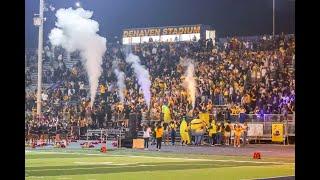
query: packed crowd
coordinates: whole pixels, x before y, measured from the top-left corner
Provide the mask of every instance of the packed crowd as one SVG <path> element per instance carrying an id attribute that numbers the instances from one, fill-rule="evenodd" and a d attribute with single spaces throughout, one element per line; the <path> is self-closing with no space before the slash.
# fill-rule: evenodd
<path id="1" fill-rule="evenodd" d="M 84 133 L 86 128 L 98 128 L 105 127 L 106 123 L 119 119 L 128 119 L 131 112 L 138 113 L 140 120 L 143 113 L 148 113 L 153 120 L 160 120 L 162 116 L 162 105 L 168 105 L 170 112 L 170 120 L 181 120 L 183 116 L 194 117 L 200 112 L 208 112 L 217 115 L 216 109 L 217 105 L 226 105 L 226 109 L 224 119 L 233 121 L 231 115 L 248 114 L 292 114 L 295 110 L 295 79 L 294 75 L 295 41 L 294 36 L 288 35 L 280 35 L 275 38 L 264 36 L 253 40 L 230 38 L 212 45 L 212 41 L 201 40 L 192 42 L 158 43 L 160 42 L 147 43 L 131 46 L 132 52 L 140 57 L 142 63 L 149 71 L 152 84 L 151 91 L 152 95 L 150 112 L 147 107 L 130 65 L 125 62 L 125 53 L 128 48 L 117 44 L 109 45 L 102 62 L 103 71 L 99 81 L 99 86 L 93 109 L 89 105 L 88 81 L 85 69 L 80 61 L 71 68 L 67 68 L 61 55 L 51 55 L 45 56 L 50 65 L 49 69 L 44 69 L 43 80 L 53 85 L 42 91 L 42 110 L 43 114 L 40 118 L 36 116 L 36 90 L 26 90 L 26 129 L 35 129 L 45 131 L 50 129 L 66 131 L 78 125 Z M 182 62 L 186 59 L 192 59 L 195 66 L 195 75 L 197 86 L 195 107 L 193 111 L 188 93 L 182 86 L 185 70 Z M 117 79 L 113 71 L 115 66 L 126 74 L 125 104 L 121 104 L 116 84 Z M 35 72 L 35 58 L 27 58 L 26 87 L 31 84 L 30 73 Z M 62 49 L 57 49 L 53 54 L 64 54 Z M 78 54 L 71 54 L 71 58 L 77 58 Z M 112 126 L 122 126 L 116 123 Z"/>

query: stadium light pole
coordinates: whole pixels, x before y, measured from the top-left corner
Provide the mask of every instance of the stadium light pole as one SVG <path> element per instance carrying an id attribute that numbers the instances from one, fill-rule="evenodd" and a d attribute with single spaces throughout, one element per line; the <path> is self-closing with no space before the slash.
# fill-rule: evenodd
<path id="1" fill-rule="evenodd" d="M 273 36 L 275 36 L 275 0 L 273 0 Z"/>
<path id="2" fill-rule="evenodd" d="M 79 1 L 75 3 L 75 5 L 77 8 L 81 8 L 81 3 Z"/>
<path id="3" fill-rule="evenodd" d="M 39 118 L 41 114 L 41 100 L 42 82 L 42 61 L 43 43 L 43 25 L 44 19 L 43 15 L 44 11 L 44 0 L 40 0 L 39 11 L 39 17 L 34 18 L 34 25 L 39 27 L 38 46 L 38 73 L 37 92 L 37 114 Z"/>

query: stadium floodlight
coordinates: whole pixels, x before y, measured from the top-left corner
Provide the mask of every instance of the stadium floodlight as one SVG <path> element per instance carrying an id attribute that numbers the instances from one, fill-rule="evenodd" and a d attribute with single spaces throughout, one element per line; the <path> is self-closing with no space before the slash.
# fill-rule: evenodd
<path id="1" fill-rule="evenodd" d="M 75 3 L 76 7 L 80 8 L 81 6 L 80 2 L 79 1 Z"/>
<path id="2" fill-rule="evenodd" d="M 275 36 L 275 0 L 273 0 L 273 36 Z"/>

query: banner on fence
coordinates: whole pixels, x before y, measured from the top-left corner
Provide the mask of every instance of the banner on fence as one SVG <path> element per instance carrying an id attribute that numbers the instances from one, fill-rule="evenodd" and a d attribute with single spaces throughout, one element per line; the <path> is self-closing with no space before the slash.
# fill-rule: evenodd
<path id="1" fill-rule="evenodd" d="M 283 131 L 284 127 L 282 123 L 276 123 L 272 124 L 272 141 L 275 142 L 283 142 L 284 138 L 283 140 Z"/>
<path id="2" fill-rule="evenodd" d="M 246 135 L 251 136 L 263 136 L 263 124 L 248 124 L 248 134 Z"/>
<path id="3" fill-rule="evenodd" d="M 204 121 L 204 123 L 205 121 L 208 126 L 209 124 L 210 114 L 208 113 L 199 113 L 199 119 Z"/>
<path id="4" fill-rule="evenodd" d="M 118 146 L 118 142 L 116 141 L 107 141 L 106 144 L 107 149 L 116 149 Z"/>

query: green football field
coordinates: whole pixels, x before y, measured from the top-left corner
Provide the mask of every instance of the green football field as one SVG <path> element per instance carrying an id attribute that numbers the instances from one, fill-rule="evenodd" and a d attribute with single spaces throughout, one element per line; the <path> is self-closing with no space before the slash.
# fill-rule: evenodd
<path id="1" fill-rule="evenodd" d="M 170 179 L 174 180 L 199 179 L 203 180 L 208 179 L 246 179 L 263 178 L 285 176 L 290 176 L 294 175 L 294 159 L 290 158 L 264 158 L 260 160 L 255 160 L 251 157 L 229 156 L 205 155 L 170 153 L 151 151 L 141 151 L 125 150 L 109 151 L 106 153 L 101 153 L 97 150 L 83 150 L 46 150 L 26 151 L 26 156 L 25 173 L 26 179 L 48 179 L 53 180 L 62 179 L 85 180 L 107 180 L 111 179 L 120 180 L 148 180 L 150 179 L 155 180 Z"/>

